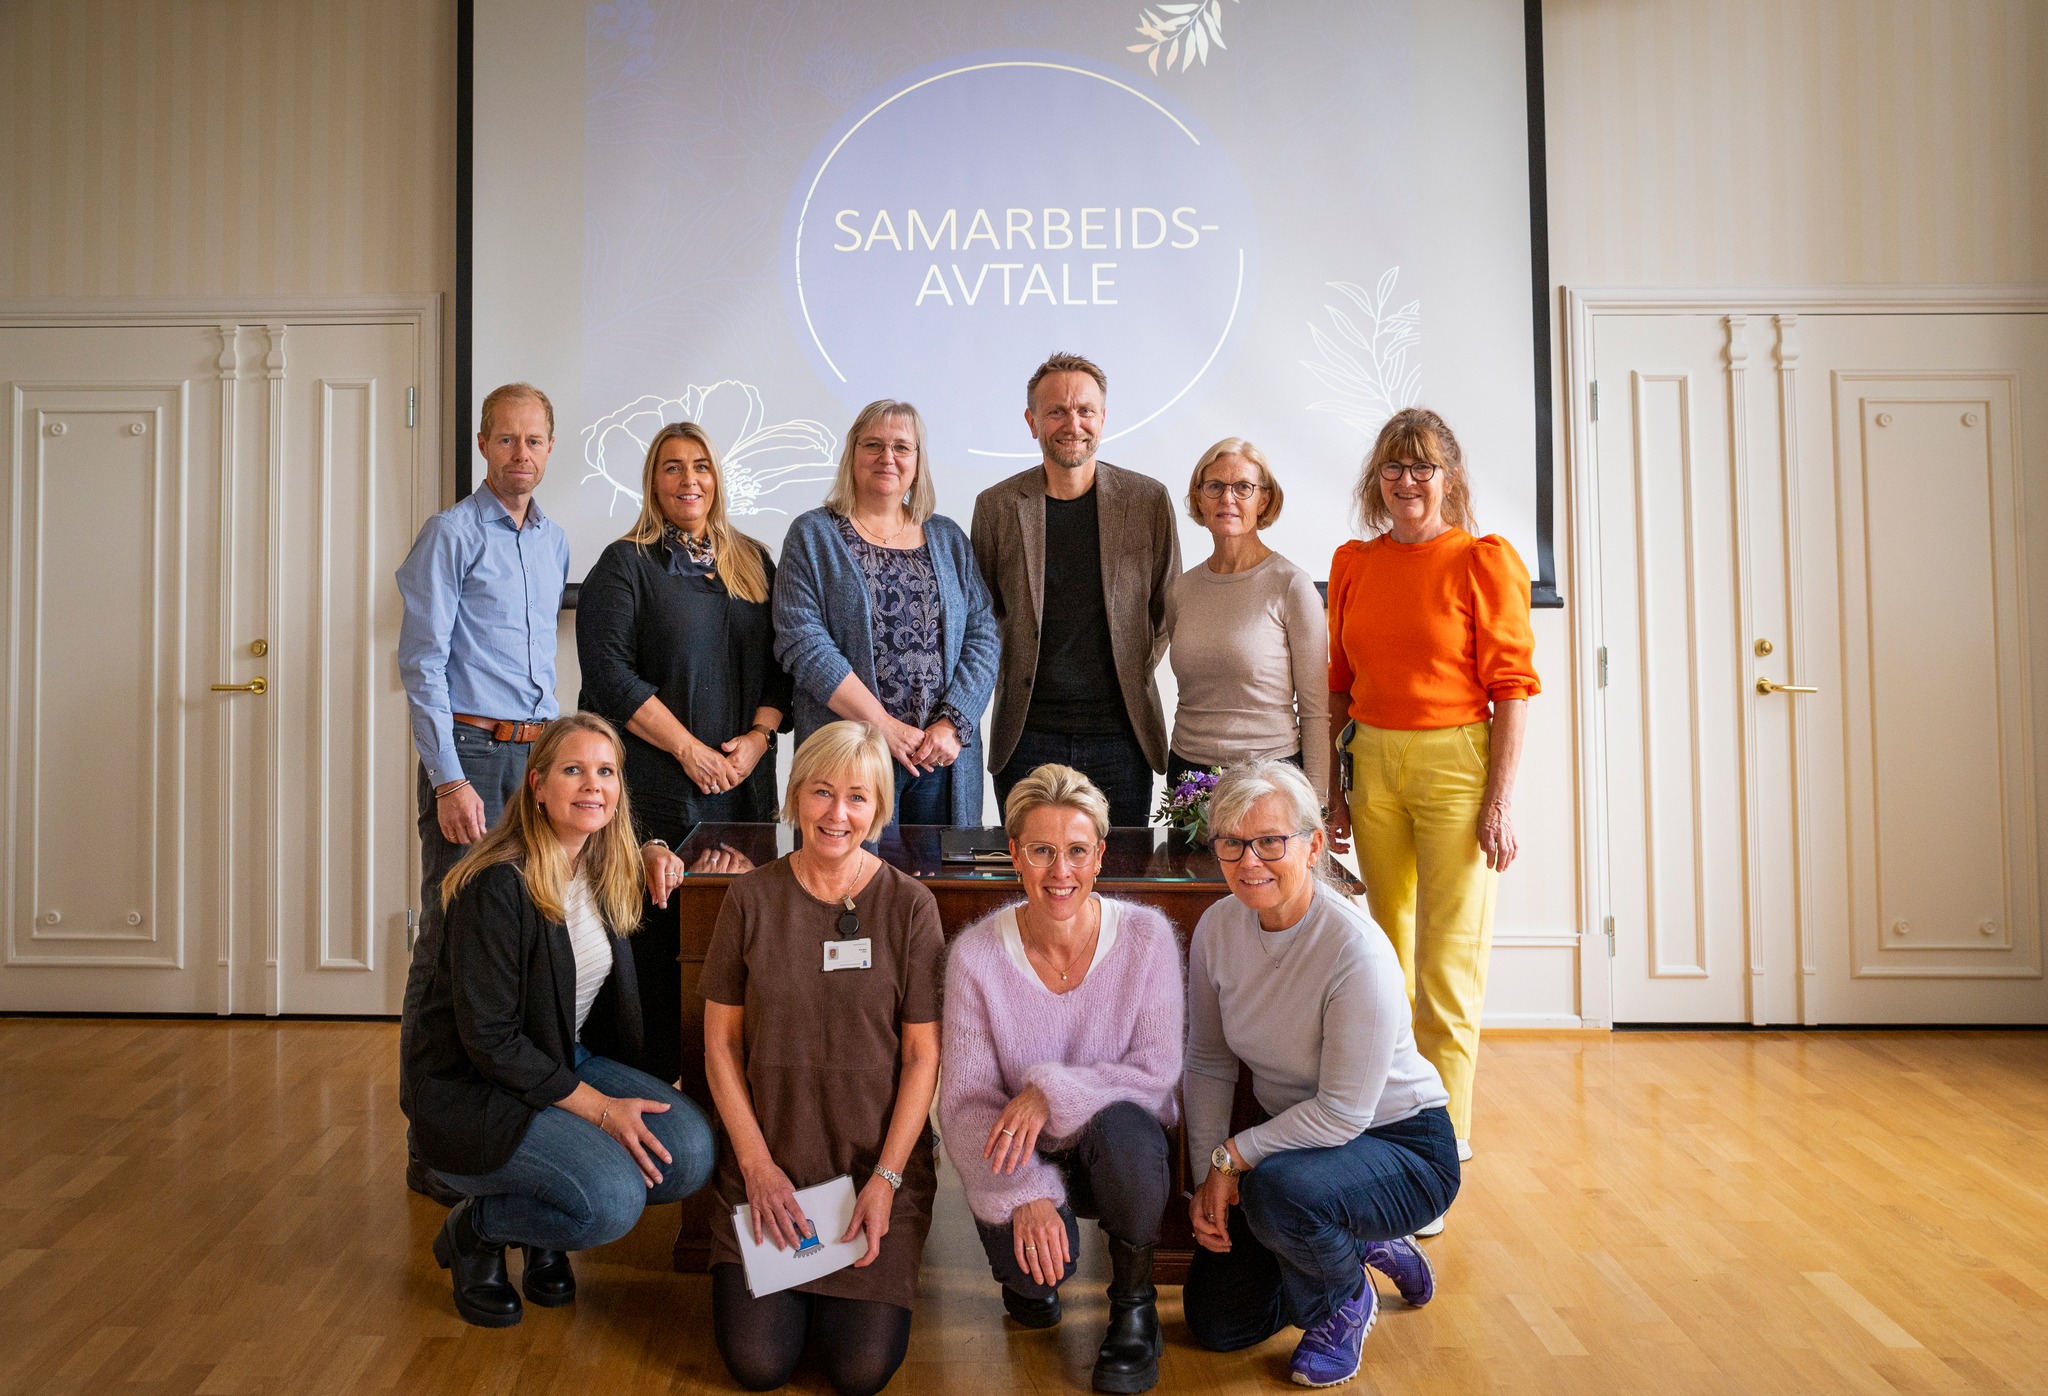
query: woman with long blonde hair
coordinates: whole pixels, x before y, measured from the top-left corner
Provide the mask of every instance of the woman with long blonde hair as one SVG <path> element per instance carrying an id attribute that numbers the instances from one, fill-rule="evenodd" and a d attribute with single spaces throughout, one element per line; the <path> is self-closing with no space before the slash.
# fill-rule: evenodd
<path id="1" fill-rule="evenodd" d="M 447 927 L 402 1068 L 414 1084 L 413 1138 L 421 1159 L 461 1195 L 434 1242 L 435 1259 L 452 1273 L 456 1309 L 470 1324 L 499 1328 L 520 1322 L 523 1305 L 506 1272 L 505 1246 L 516 1243 L 526 1251 L 521 1283 L 526 1299 L 548 1307 L 573 1301 L 576 1287 L 567 1252 L 603 1245 L 629 1232 L 645 1205 L 681 1200 L 710 1176 L 715 1148 L 705 1115 L 670 1086 L 639 1068 L 644 1026 L 629 936 L 639 927 L 643 869 L 621 776 L 619 735 L 601 716 L 580 712 L 550 723 L 531 749 L 524 779 L 498 824 L 449 872 L 442 887 Z"/>
<path id="2" fill-rule="evenodd" d="M 688 421 L 666 424 L 652 436 L 645 455 L 641 512 L 632 529 L 606 548 L 582 585 L 575 614 L 583 684 L 579 704 L 624 729 L 624 772 L 640 837 L 677 846 L 696 822 L 772 822 L 776 804 L 774 744 L 791 708 L 790 681 L 774 656 L 770 595 L 776 569 L 764 546 L 731 525 L 725 475 L 704 428 Z M 659 906 L 635 944 L 646 1012 L 651 1069 L 670 1080 L 680 1071 L 681 983 L 675 971 L 680 936 L 673 903 Z"/>

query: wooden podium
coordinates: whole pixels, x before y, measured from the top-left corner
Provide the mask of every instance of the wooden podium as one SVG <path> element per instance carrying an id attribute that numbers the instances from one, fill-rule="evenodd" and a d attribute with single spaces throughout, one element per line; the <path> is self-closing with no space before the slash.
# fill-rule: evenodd
<path id="1" fill-rule="evenodd" d="M 1217 864 L 1207 850 L 1161 828 L 1111 829 L 1096 891 L 1158 908 L 1179 931 L 1183 951 L 1201 913 L 1228 892 Z M 941 863 L 939 827 L 911 826 L 886 830 L 876 851 L 889 864 L 914 876 L 933 893 L 948 939 L 994 910 L 1021 897 L 1018 881 L 1010 868 Z M 681 1089 L 710 1115 L 714 1114 L 703 1067 L 702 1001 L 697 989 L 702 962 L 731 874 L 690 873 L 676 893 L 681 987 Z M 677 851 L 688 869 L 721 847 L 736 850 L 758 867 L 792 851 L 794 832 L 776 824 L 705 824 L 698 824 Z M 1155 1262 L 1156 1281 L 1175 1284 L 1183 1282 L 1194 1244 L 1184 1199 L 1190 1190 L 1184 1138 L 1178 1128 L 1170 1131 L 1173 1186 Z M 708 1264 L 710 1216 L 718 1201 L 708 1187 L 684 1203 L 673 1256 L 677 1270 L 702 1271 Z M 1250 1123 L 1249 1072 L 1239 1081 L 1238 1114 Z"/>

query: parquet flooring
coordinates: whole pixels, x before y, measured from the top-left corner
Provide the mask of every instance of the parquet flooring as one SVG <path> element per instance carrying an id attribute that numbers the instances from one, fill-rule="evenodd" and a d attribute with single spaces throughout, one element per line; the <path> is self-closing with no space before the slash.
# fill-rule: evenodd
<path id="1" fill-rule="evenodd" d="M 1442 1281 L 1437 1301 L 1418 1311 L 1388 1299 L 1352 1393 L 2048 1392 L 2048 1035 L 2017 1033 L 1489 1036 L 1482 1059 L 1475 1160 L 1445 1236 L 1429 1244 Z M 709 1340 L 707 1282 L 668 1270 L 672 1217 L 653 1211 L 624 1242 L 578 1259 L 580 1301 L 496 1333 L 461 1324 L 427 1248 L 442 1213 L 401 1188 L 403 1123 L 394 1103 L 395 1026 L 383 1024 L 0 1019 L 0 1391 L 139 1395 L 339 1392 L 570 1393 L 733 1391 Z M 893 1393 L 1083 1391 L 1103 1317 L 1101 1244 L 1092 1229 L 1064 1327 L 1044 1334 L 1006 1329 L 956 1185 L 943 1191 L 909 1357 Z M 1170 1289 L 1162 1392 L 1283 1391 L 1292 1334 L 1230 1357 L 1190 1348 Z M 792 1390 L 827 1390 L 808 1368 Z"/>

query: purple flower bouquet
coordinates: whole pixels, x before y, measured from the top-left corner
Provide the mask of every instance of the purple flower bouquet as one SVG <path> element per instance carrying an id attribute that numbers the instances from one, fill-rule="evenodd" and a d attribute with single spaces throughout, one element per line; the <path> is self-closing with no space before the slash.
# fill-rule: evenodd
<path id="1" fill-rule="evenodd" d="M 1219 768 L 1213 767 L 1206 772 L 1191 772 L 1182 781 L 1168 788 L 1155 812 L 1154 818 L 1196 842 L 1206 841 L 1208 831 L 1208 801 L 1218 779 Z"/>

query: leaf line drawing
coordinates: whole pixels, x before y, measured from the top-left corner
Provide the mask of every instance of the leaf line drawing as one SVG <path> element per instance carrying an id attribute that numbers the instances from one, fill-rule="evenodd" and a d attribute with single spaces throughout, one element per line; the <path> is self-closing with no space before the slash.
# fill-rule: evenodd
<path id="1" fill-rule="evenodd" d="M 1222 0 L 1185 0 L 1181 3 L 1164 4 L 1142 10 L 1136 30 L 1147 42 L 1129 45 L 1127 51 L 1145 55 L 1150 69 L 1155 75 L 1159 73 L 1162 51 L 1169 74 L 1177 61 L 1184 73 L 1198 60 L 1206 67 L 1211 45 L 1218 49 L 1226 48 L 1221 33 Z"/>
<path id="2" fill-rule="evenodd" d="M 1358 319 L 1339 305 L 1325 304 L 1332 330 L 1327 331 L 1310 321 L 1308 328 L 1321 359 L 1300 361 L 1334 397 L 1310 404 L 1310 410 L 1330 412 L 1371 439 L 1390 415 L 1417 402 L 1422 365 L 1409 362 L 1410 352 L 1420 343 L 1420 300 L 1413 300 L 1393 309 L 1393 295 L 1400 269 L 1397 265 L 1384 272 L 1371 293 L 1350 282 L 1327 282 L 1356 308 Z"/>
<path id="3" fill-rule="evenodd" d="M 830 481 L 837 469 L 838 437 L 819 422 L 805 418 L 770 423 L 760 390 L 748 383 L 726 378 L 708 385 L 688 385 L 678 398 L 643 395 L 581 429 L 586 470 L 578 484 L 599 483 L 610 491 L 606 514 L 614 514 L 622 500 L 637 511 L 643 497 L 639 487 L 648 440 L 666 423 L 685 420 L 697 422 L 717 444 L 729 515 L 790 512 L 762 502 L 769 496 L 790 485 Z"/>

